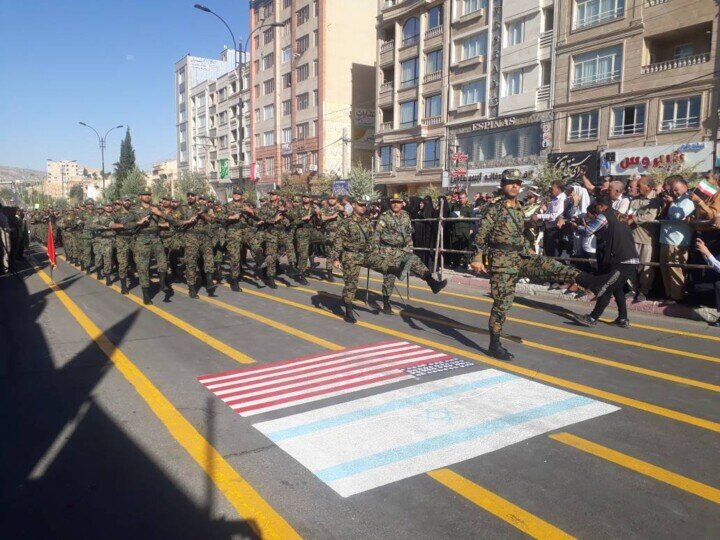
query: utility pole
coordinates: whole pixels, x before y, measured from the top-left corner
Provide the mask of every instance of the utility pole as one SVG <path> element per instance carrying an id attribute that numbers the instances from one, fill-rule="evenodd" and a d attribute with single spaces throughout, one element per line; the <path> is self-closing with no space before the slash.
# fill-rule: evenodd
<path id="1" fill-rule="evenodd" d="M 106 139 L 109 133 L 114 130 L 124 127 L 123 125 L 119 125 L 109 129 L 105 134 L 105 135 L 101 137 L 97 130 L 91 126 L 83 122 L 79 122 L 80 125 L 87 127 L 94 131 L 98 138 L 99 145 L 101 153 L 102 172 L 101 173 L 102 178 L 103 198 L 105 195 L 105 171 L 104 152 L 106 145 Z"/>

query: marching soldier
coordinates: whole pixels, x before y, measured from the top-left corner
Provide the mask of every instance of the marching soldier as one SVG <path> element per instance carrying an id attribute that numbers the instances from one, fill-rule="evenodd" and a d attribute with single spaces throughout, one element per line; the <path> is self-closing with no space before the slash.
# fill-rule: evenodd
<path id="1" fill-rule="evenodd" d="M 321 207 L 319 215 L 321 236 L 325 249 L 326 260 L 325 267 L 327 280 L 331 282 L 336 281 L 333 272 L 333 261 L 339 257 L 334 251 L 334 241 L 337 234 L 337 231 L 343 215 L 342 209 L 338 205 L 336 195 L 330 195 L 327 200 L 327 204 Z"/>
<path id="2" fill-rule="evenodd" d="M 116 233 L 115 242 L 116 254 L 118 265 L 118 274 L 120 281 L 122 294 L 129 294 L 127 283 L 130 256 L 133 251 L 134 243 L 134 224 L 132 220 L 134 216 L 131 214 L 132 202 L 129 197 L 125 197 L 113 216 Z"/>
<path id="3" fill-rule="evenodd" d="M 202 195 L 199 200 L 194 193 L 189 191 L 186 195 L 188 203 L 180 208 L 181 222 L 184 232 L 184 258 L 186 269 L 186 279 L 190 298 L 197 298 L 198 264 L 198 259 L 202 256 L 205 279 L 205 287 L 209 296 L 213 296 L 216 288 L 212 278 L 214 270 L 214 262 L 211 239 L 211 232 L 210 225 L 213 219 L 212 212 L 206 205 L 207 199 Z"/>
<path id="4" fill-rule="evenodd" d="M 485 272 L 486 267 L 482 257 L 487 256 L 489 261 L 491 295 L 494 301 L 489 319 L 490 343 L 488 353 L 492 356 L 501 360 L 510 361 L 515 357 L 500 344 L 500 337 L 507 314 L 513 303 L 516 283 L 522 276 L 538 282 L 551 281 L 567 283 L 574 282 L 600 296 L 618 279 L 619 275 L 617 271 L 598 276 L 583 272 L 552 259 L 534 254 L 524 233 L 524 220 L 522 204 L 517 200 L 522 182 L 522 175 L 518 169 L 508 169 L 502 172 L 501 187 L 502 195 L 491 201 L 484 215 L 475 239 L 476 254 L 471 263 L 471 269 L 475 272 Z"/>
<path id="5" fill-rule="evenodd" d="M 435 295 L 447 285 L 447 280 L 440 281 L 433 278 L 432 273 L 413 252 L 412 227 L 410 216 L 403 208 L 404 201 L 398 193 L 390 197 L 390 209 L 381 214 L 376 225 L 376 238 L 381 254 L 395 266 L 403 268 L 403 277 L 406 273 L 405 269 L 409 269 L 414 274 L 420 277 L 428 284 Z M 390 299 L 395 282 L 395 275 L 386 272 L 383 276 L 382 294 L 383 298 L 383 313 L 392 314 Z"/>
<path id="6" fill-rule="evenodd" d="M 100 280 L 101 266 L 101 262 L 106 285 L 110 287 L 113 262 L 112 254 L 114 245 L 115 231 L 114 229 L 118 227 L 115 223 L 115 218 L 113 214 L 113 205 L 109 202 L 104 204 L 102 214 L 96 216 L 91 225 L 94 237 L 94 248 L 97 254 L 96 263 L 98 278 Z"/>
<path id="7" fill-rule="evenodd" d="M 352 303 L 356 294 L 361 267 L 366 267 L 384 274 L 391 273 L 397 277 L 401 277 L 401 269 L 397 267 L 391 267 L 390 261 L 377 250 L 374 244 L 374 233 L 372 222 L 365 216 L 368 201 L 357 199 L 352 202 L 353 214 L 341 222 L 335 239 L 334 252 L 338 256 L 333 262 L 334 267 L 338 269 L 342 266 L 345 284 L 343 290 L 344 320 L 349 323 L 355 323 L 356 319 L 353 313 Z"/>
<path id="8" fill-rule="evenodd" d="M 257 212 L 257 216 L 260 220 L 258 224 L 262 226 L 267 266 L 265 270 L 266 274 L 265 283 L 269 288 L 277 289 L 274 279 L 276 273 L 280 247 L 285 246 L 289 264 L 295 265 L 295 257 L 292 239 L 289 235 L 287 229 L 289 222 L 285 205 L 281 202 L 278 194 L 274 191 L 269 191 L 269 203 L 260 207 Z"/>
<path id="9" fill-rule="evenodd" d="M 226 237 L 230 268 L 230 285 L 232 290 L 237 292 L 241 290 L 238 284 L 241 268 L 242 255 L 248 247 L 252 252 L 257 267 L 262 268 L 263 256 L 261 241 L 254 225 L 256 220 L 254 208 L 244 201 L 244 194 L 241 188 L 234 188 L 231 202 L 224 207 L 222 215 L 227 227 Z"/>
<path id="10" fill-rule="evenodd" d="M 92 221 L 94 213 L 94 200 L 88 199 L 85 204 L 84 210 L 79 215 L 80 234 L 81 252 L 82 256 L 81 261 L 81 270 L 83 270 L 89 275 L 92 270 L 93 263 L 92 240 L 93 240 L 92 231 L 89 225 Z"/>

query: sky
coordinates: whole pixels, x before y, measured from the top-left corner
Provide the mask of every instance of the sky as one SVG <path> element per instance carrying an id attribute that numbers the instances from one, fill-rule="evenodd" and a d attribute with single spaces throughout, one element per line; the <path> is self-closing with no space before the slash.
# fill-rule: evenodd
<path id="1" fill-rule="evenodd" d="M 187 54 L 217 59 L 224 46 L 232 47 L 231 35 L 216 17 L 193 8 L 193 0 L 0 0 L 0 161 L 0 165 L 45 170 L 46 160 L 75 160 L 84 165 L 100 168 L 101 160 L 97 137 L 91 130 L 78 124 L 82 121 L 96 128 L 102 136 L 109 128 L 122 124 L 129 126 L 138 166 L 146 170 L 155 162 L 175 157 L 174 64 Z M 204 0 L 205 4 L 227 21 L 238 40 L 244 43 L 248 27 L 248 0 Z M 106 172 L 118 159 L 123 130 L 114 130 L 108 137 L 105 159 Z"/>

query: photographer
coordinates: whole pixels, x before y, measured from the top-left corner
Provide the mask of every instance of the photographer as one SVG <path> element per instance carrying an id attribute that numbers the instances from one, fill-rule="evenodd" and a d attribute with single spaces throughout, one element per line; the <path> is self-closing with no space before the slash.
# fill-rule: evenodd
<path id="1" fill-rule="evenodd" d="M 631 228 L 636 249 L 641 263 L 647 263 L 656 260 L 656 247 L 658 242 L 659 228 L 653 221 L 657 220 L 663 206 L 662 200 L 655 195 L 655 181 L 649 176 L 643 174 L 637 182 L 637 196 L 631 201 L 627 223 Z M 639 266 L 636 273 L 630 278 L 634 288 L 636 302 L 645 301 L 652 287 L 655 275 L 654 266 Z"/>
<path id="2" fill-rule="evenodd" d="M 668 205 L 665 218 L 666 222 L 662 223 L 660 233 L 660 254 L 661 272 L 666 295 L 671 299 L 679 302 L 684 299 L 685 275 L 683 268 L 666 266 L 668 263 L 687 264 L 690 246 L 693 234 L 693 228 L 687 223 L 695 210 L 695 206 L 690 198 L 686 181 L 680 175 L 674 175 L 666 179 L 665 186 L 669 186 L 670 192 L 663 195 L 664 202 Z"/>

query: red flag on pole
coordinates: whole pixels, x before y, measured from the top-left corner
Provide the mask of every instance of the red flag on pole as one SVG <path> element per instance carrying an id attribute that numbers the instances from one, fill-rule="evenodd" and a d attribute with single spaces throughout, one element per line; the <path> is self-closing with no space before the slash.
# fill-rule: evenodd
<path id="1" fill-rule="evenodd" d="M 47 248 L 47 252 L 52 268 L 56 267 L 56 263 L 55 246 L 52 225 L 49 221 L 48 223 L 48 229 Z"/>

